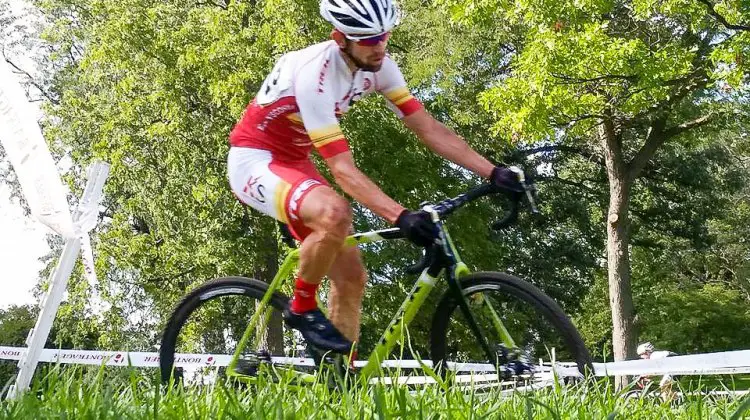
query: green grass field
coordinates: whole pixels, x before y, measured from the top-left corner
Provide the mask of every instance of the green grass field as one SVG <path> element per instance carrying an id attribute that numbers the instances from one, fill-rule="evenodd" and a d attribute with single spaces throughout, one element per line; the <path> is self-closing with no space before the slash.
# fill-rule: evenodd
<path id="1" fill-rule="evenodd" d="M 156 384 L 156 372 L 131 369 L 54 368 L 39 374 L 32 390 L 15 401 L 3 401 L 0 411 L 1 418 L 24 419 L 181 419 L 312 419 L 397 418 L 436 419 L 440 418 L 463 419 L 495 418 L 500 419 L 673 419 L 729 419 L 750 418 L 750 411 L 744 417 L 740 412 L 750 406 L 750 399 L 727 396 L 709 396 L 691 395 L 676 403 L 664 403 L 657 397 L 640 397 L 625 399 L 612 391 L 605 381 L 591 382 L 570 387 L 548 388 L 530 392 L 502 392 L 498 390 L 464 392 L 446 385 L 411 388 L 404 386 L 367 385 L 359 384 L 344 392 L 320 384 L 297 388 L 269 382 L 262 385 L 239 387 L 220 381 L 213 385 L 185 387 L 161 387 Z"/>

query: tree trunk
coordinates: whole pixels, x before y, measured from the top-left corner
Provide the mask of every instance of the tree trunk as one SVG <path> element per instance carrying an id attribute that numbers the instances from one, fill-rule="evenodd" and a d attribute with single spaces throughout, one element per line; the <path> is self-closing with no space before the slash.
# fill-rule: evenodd
<path id="1" fill-rule="evenodd" d="M 632 183 L 624 160 L 620 141 L 611 121 L 605 121 L 600 127 L 599 133 L 602 141 L 607 169 L 610 191 L 610 198 L 607 222 L 607 251 L 609 294 L 613 328 L 613 347 L 615 360 L 626 360 L 634 356 L 635 342 L 633 316 L 634 315 L 630 274 L 629 247 L 630 237 L 628 208 Z M 616 377 L 616 389 L 621 389 L 629 383 L 629 377 Z"/>
<path id="2" fill-rule="evenodd" d="M 265 331 L 258 331 L 258 333 L 263 334 L 263 339 L 259 348 L 265 348 L 273 355 L 284 355 L 283 333 L 281 313 L 272 310 L 271 318 Z M 269 233 L 269 239 L 266 244 L 262 266 L 255 270 L 255 275 L 257 279 L 268 283 L 272 281 L 278 267 L 279 244 L 276 240 L 275 235 Z"/>
<path id="3" fill-rule="evenodd" d="M 259 348 L 268 350 L 273 356 L 284 356 L 282 319 L 281 314 L 277 311 L 272 311 L 270 320 L 266 329 L 257 331 L 258 334 L 262 334 L 262 339 Z M 256 302 L 256 309 L 259 305 L 259 302 Z"/>

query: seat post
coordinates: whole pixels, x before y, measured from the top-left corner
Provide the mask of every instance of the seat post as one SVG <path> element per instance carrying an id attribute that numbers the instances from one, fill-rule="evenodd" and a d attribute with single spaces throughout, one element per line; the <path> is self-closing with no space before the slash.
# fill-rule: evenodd
<path id="1" fill-rule="evenodd" d="M 277 221 L 281 234 L 283 242 L 289 247 L 293 249 L 297 248 L 297 244 L 287 224 L 280 221 Z"/>

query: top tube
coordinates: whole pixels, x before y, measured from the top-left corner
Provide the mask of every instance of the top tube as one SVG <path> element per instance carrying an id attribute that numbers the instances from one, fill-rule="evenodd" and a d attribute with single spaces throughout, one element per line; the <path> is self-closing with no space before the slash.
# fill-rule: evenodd
<path id="1" fill-rule="evenodd" d="M 429 205 L 432 209 L 437 211 L 441 218 L 445 217 L 449 215 L 459 208 L 477 199 L 487 195 L 500 192 L 498 188 L 491 184 L 483 184 L 455 197 L 443 200 L 435 204 Z M 389 228 L 385 229 L 355 234 L 347 238 L 345 245 L 353 245 L 395 239 L 400 239 L 405 238 L 399 228 Z"/>

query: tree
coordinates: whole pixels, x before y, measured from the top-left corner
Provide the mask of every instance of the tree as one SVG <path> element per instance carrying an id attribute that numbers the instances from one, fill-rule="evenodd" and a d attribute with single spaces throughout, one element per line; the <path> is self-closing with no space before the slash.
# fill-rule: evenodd
<path id="1" fill-rule="evenodd" d="M 748 48 L 748 33 L 741 28 L 728 27 L 702 3 L 683 0 L 673 0 L 656 3 L 643 1 L 624 2 L 580 1 L 545 2 L 447 1 L 468 19 L 487 12 L 497 20 L 522 28 L 526 42 L 513 61 L 513 75 L 485 92 L 482 101 L 496 115 L 496 131 L 528 140 L 543 139 L 554 144 L 588 148 L 604 159 L 609 187 L 609 199 L 606 223 L 609 294 L 612 316 L 615 360 L 634 357 L 635 339 L 629 248 L 632 235 L 630 209 L 633 187 L 659 149 L 665 144 L 692 130 L 700 130 L 705 136 L 728 118 L 737 118 L 730 111 L 742 108 L 746 78 L 743 57 Z M 748 11 L 732 3 L 722 1 L 719 5 L 733 20 L 748 21 Z"/>
<path id="2" fill-rule="evenodd" d="M 0 309 L 0 343 L 6 346 L 24 346 L 29 331 L 34 325 L 36 318 L 36 309 L 30 305 L 18 306 L 14 305 L 6 309 Z M 0 383 L 4 385 L 15 375 L 17 368 L 17 362 L 4 360 L 0 364 Z"/>
<path id="3" fill-rule="evenodd" d="M 456 13 L 469 3 L 480 8 L 453 23 L 448 9 L 405 0 L 405 22 L 392 36 L 392 50 L 413 90 L 431 112 L 464 136 L 474 147 L 501 163 L 521 163 L 535 172 L 543 199 L 541 220 L 522 219 L 519 227 L 494 235 L 486 227 L 500 212 L 493 203 L 481 202 L 449 220 L 453 235 L 471 268 L 509 271 L 537 284 L 579 318 L 590 338 L 602 337 L 600 316 L 608 314 L 600 269 L 604 253 L 611 184 L 620 181 L 608 167 L 605 142 L 599 127 L 610 120 L 621 143 L 621 159 L 633 167 L 651 127 L 660 119 L 683 133 L 671 136 L 625 186 L 627 211 L 612 210 L 632 228 L 623 230 L 627 243 L 643 248 L 633 252 L 637 299 L 654 267 L 644 264 L 715 244 L 704 220 L 712 209 L 724 211 L 737 186 L 708 194 L 703 179 L 720 179 L 731 166 L 711 148 L 695 149 L 718 137 L 710 119 L 680 128 L 682 122 L 708 114 L 719 122 L 727 109 L 741 110 L 741 91 L 725 91 L 693 74 L 692 38 L 666 36 L 683 29 L 667 27 L 676 11 L 630 11 L 626 4 L 587 4 L 577 13 L 571 4 L 543 5 L 519 4 L 519 13 L 503 2 L 451 2 Z M 95 157 L 114 164 L 105 191 L 104 211 L 95 238 L 100 292 L 113 306 L 99 319 L 86 310 L 87 286 L 78 267 L 71 282 L 71 302 L 60 321 L 67 335 L 86 337 L 86 323 L 98 324 L 98 347 L 148 349 L 155 347 L 163 318 L 186 291 L 213 277 L 239 274 L 266 280 L 272 276 L 281 251 L 272 220 L 240 205 L 231 195 L 224 175 L 228 133 L 279 54 L 326 39 L 330 28 L 318 17 L 317 1 L 200 2 L 88 1 L 51 0 L 40 4 L 52 26 L 45 36 L 60 54 L 54 62 L 60 68 L 46 84 L 58 102 L 49 101 L 45 133 L 59 154 L 69 154 L 74 164 L 67 179 L 75 191 L 82 189 L 82 170 Z M 403 128 L 377 97 L 362 100 L 342 122 L 359 167 L 407 207 L 459 193 L 479 181 L 428 152 Z M 365 256 L 372 280 L 367 294 L 361 347 L 366 352 L 400 303 L 402 292 L 412 284 L 401 268 L 417 259 L 417 251 L 406 243 L 365 246 Z M 206 335 L 230 327 L 233 336 L 242 332 L 247 313 L 235 308 L 201 322 Z M 707 293 L 725 307 L 734 307 L 735 285 L 717 292 L 698 283 L 682 299 L 704 300 Z M 384 227 L 384 222 L 355 204 L 355 224 L 358 231 Z M 427 312 L 412 327 L 415 349 L 426 355 Z M 719 52 L 737 40 L 731 32 L 697 67 L 726 61 Z M 739 273 L 743 247 L 732 252 L 730 264 L 714 264 L 711 275 L 729 267 Z M 599 291 L 600 305 L 594 317 L 583 297 L 591 290 Z M 642 312 L 638 324 L 645 335 L 658 333 L 650 327 L 655 317 Z M 702 4 L 695 18 L 712 31 L 717 28 Z M 737 72 L 711 73 L 712 80 L 735 80 Z M 722 213 L 711 223 L 736 224 Z M 681 203 L 697 194 L 701 198 L 691 207 Z M 586 55 L 596 51 L 604 60 L 600 63 Z M 702 169 L 703 159 L 711 160 L 711 172 Z M 646 19 L 662 13 L 669 19 Z M 722 198 L 713 208 L 709 198 Z"/>
<path id="4" fill-rule="evenodd" d="M 746 311 L 734 311 L 731 316 L 724 311 L 741 302 L 747 280 L 738 255 L 746 255 L 747 248 L 743 240 L 743 209 L 746 205 L 747 171 L 745 163 L 736 156 L 746 148 L 746 142 L 736 135 L 742 128 L 730 126 L 708 138 L 688 135 L 666 144 L 652 161 L 647 172 L 635 185 L 631 208 L 634 224 L 631 252 L 631 265 L 634 279 L 633 296 L 636 308 L 634 323 L 639 341 L 652 340 L 655 345 L 682 353 L 727 350 L 744 347 L 742 322 L 748 322 Z M 593 354 L 612 361 L 612 326 L 605 327 L 612 313 L 607 303 L 607 273 L 598 274 L 575 320 Z M 713 323 L 710 335 L 705 332 L 707 323 Z M 710 291 L 712 305 L 703 304 L 709 301 L 706 291 Z"/>

